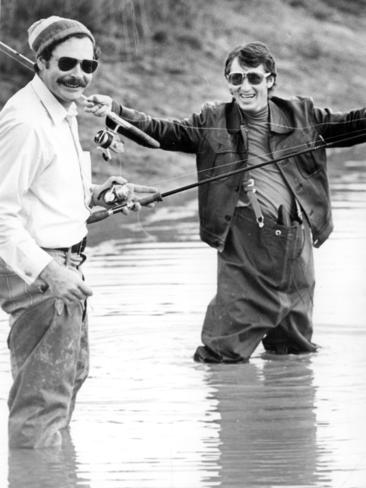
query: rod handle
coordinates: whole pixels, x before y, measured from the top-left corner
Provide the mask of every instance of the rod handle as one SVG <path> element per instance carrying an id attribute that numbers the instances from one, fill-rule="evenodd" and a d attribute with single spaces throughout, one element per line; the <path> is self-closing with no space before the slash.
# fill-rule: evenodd
<path id="1" fill-rule="evenodd" d="M 162 194 L 159 192 L 157 192 L 150 195 L 148 195 L 137 200 L 142 206 L 145 206 L 151 203 L 158 201 L 162 201 Z"/>
<path id="2" fill-rule="evenodd" d="M 92 213 L 87 220 L 87 224 L 92 224 L 98 222 L 107 218 L 112 215 L 121 211 L 125 207 L 129 206 L 126 204 L 117 205 L 113 208 L 99 210 Z M 156 192 L 156 193 L 143 197 L 137 200 L 137 202 L 144 206 L 157 201 L 162 201 L 162 195 L 160 192 Z"/>
<path id="3" fill-rule="evenodd" d="M 109 217 L 109 216 L 113 214 L 107 209 L 102 209 L 104 210 L 99 210 L 92 213 L 89 217 L 86 222 L 88 224 L 92 224 L 99 221 L 103 220 Z"/>
<path id="4" fill-rule="evenodd" d="M 137 127 L 131 124 L 114 113 L 115 112 L 110 111 L 107 115 L 107 127 L 110 127 L 110 123 L 108 123 L 108 118 L 116 125 L 111 129 L 116 131 L 120 134 L 132 140 L 137 143 L 146 147 L 153 148 L 160 148 L 160 143 L 156 140 Z"/>

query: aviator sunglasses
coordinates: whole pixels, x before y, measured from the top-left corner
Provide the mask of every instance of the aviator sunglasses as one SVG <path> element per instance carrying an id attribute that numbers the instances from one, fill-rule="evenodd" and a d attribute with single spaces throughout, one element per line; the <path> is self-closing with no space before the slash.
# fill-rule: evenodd
<path id="1" fill-rule="evenodd" d="M 246 78 L 251 85 L 259 85 L 263 80 L 264 79 L 271 75 L 271 73 L 261 74 L 263 73 L 251 72 L 246 73 L 238 72 L 229 73 L 226 77 L 229 83 L 235 86 L 238 86 L 242 84 Z"/>
<path id="2" fill-rule="evenodd" d="M 83 72 L 89 74 L 95 72 L 98 66 L 98 60 L 92 60 L 86 59 L 80 60 L 72 57 L 68 57 L 64 56 L 65 57 L 61 57 L 57 60 L 59 71 L 69 71 L 73 69 L 79 63 Z"/>

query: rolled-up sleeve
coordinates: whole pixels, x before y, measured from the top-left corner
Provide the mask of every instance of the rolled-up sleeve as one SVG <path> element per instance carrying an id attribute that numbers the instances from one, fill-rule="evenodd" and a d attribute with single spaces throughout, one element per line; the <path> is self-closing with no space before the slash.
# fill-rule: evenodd
<path id="1" fill-rule="evenodd" d="M 22 213 L 25 204 L 24 197 L 31 189 L 33 179 L 41 169 L 42 163 L 42 149 L 40 137 L 33 128 L 24 123 L 15 122 L 5 116 L 0 116 L 0 256 L 7 265 L 29 285 L 33 282 L 52 259 L 49 254 L 39 247 L 23 224 Z"/>

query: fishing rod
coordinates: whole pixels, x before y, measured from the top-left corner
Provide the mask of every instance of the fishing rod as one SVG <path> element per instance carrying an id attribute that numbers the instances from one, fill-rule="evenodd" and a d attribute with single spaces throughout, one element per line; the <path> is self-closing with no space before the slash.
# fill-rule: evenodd
<path id="1" fill-rule="evenodd" d="M 331 146 L 324 142 L 322 144 L 304 149 L 300 151 L 273 159 L 265 161 L 253 166 L 237 168 L 237 169 L 217 175 L 186 185 L 161 193 L 157 192 L 137 200 L 138 203 L 144 206 L 154 202 L 161 201 L 166 197 L 216 181 L 234 175 L 244 173 L 250 171 L 291 158 L 321 149 L 330 147 Z M 113 215 L 122 211 L 131 204 L 126 202 L 107 209 L 104 209 L 93 212 L 87 220 L 87 224 L 91 224 L 105 219 Z"/>
<path id="2" fill-rule="evenodd" d="M 34 63 L 28 58 L 12 48 L 1 41 L 0 42 L 0 51 L 7 55 L 9 57 L 16 61 L 20 64 L 28 69 L 33 71 L 34 69 Z"/>
<path id="3" fill-rule="evenodd" d="M 352 132 L 353 136 L 348 136 L 340 139 L 336 137 L 332 137 L 327 143 L 320 135 L 321 140 L 320 144 L 292 153 L 248 167 L 248 166 L 240 168 L 214 176 L 183 186 L 162 193 L 158 192 L 135 201 L 144 206 L 154 202 L 161 201 L 166 197 L 215 181 L 234 175 L 250 171 L 272 164 L 278 163 L 284 160 L 321 149 L 328 149 L 336 146 L 335 145 L 346 141 L 348 142 L 353 139 L 357 139 L 364 133 L 365 129 L 361 129 Z M 110 208 L 97 211 L 91 214 L 87 221 L 88 225 L 105 219 L 117 213 L 122 212 L 124 208 L 131 206 L 135 202 L 129 203 L 125 202 Z"/>
<path id="4" fill-rule="evenodd" d="M 114 122 L 114 127 L 110 131 L 106 130 L 99 131 L 95 138 L 95 142 L 106 149 L 113 143 L 113 134 L 117 132 L 146 147 L 153 148 L 160 148 L 160 143 L 144 132 L 120 117 L 109 109 L 105 115 Z M 34 63 L 28 58 L 1 41 L 0 42 L 0 51 L 20 64 L 29 70 L 34 71 Z M 88 98 L 82 95 L 83 100 Z"/>

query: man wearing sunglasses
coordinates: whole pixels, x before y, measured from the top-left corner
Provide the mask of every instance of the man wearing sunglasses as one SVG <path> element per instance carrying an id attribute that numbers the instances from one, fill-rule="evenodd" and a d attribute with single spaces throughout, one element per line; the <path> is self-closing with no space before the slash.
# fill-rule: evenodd
<path id="1" fill-rule="evenodd" d="M 346 146 L 366 142 L 366 109 L 343 113 L 334 113 L 327 109 L 316 108 L 310 98 L 283 99 L 272 95 L 277 77 L 275 60 L 266 45 L 257 41 L 233 49 L 226 59 L 224 73 L 232 100 L 228 103 L 205 104 L 200 112 L 186 119 L 169 121 L 153 117 L 119 105 L 106 96 L 96 95 L 89 98 L 89 111 L 99 114 L 101 104 L 109 108 L 159 141 L 162 149 L 196 154 L 199 180 L 240 168 L 248 168 L 249 172 L 235 174 L 199 187 L 199 203 L 200 233 L 202 240 L 218 250 L 217 294 L 208 306 L 202 330 L 203 346 L 199 346 L 194 355 L 195 360 L 203 362 L 246 362 L 261 341 L 268 352 L 279 354 L 294 354 L 317 351 L 317 347 L 312 341 L 312 310 L 314 287 L 313 255 L 312 246 L 318 247 L 327 239 L 333 228 L 330 203 L 324 142 L 337 146 Z M 282 163 L 253 168 L 258 164 L 288 156 Z M 310 153 L 304 150 L 318 148 Z"/>
<path id="2" fill-rule="evenodd" d="M 86 26 L 75 20 L 53 16 L 34 23 L 29 30 L 29 43 L 36 57 L 35 78 L 8 100 L 0 115 L 0 305 L 10 316 L 11 328 L 8 341 L 14 382 L 9 395 L 9 446 L 15 447 L 41 448 L 61 445 L 63 431 L 68 427 L 73 410 L 77 392 L 88 375 L 88 346 L 86 300 L 93 292 L 84 280 L 80 267 L 85 259 L 84 251 L 87 231 L 86 223 L 92 205 L 108 206 L 102 196 L 111 189 L 123 200 L 132 205 L 136 198 L 135 192 L 155 192 L 154 188 L 130 184 L 120 177 L 111 177 L 103 185 L 92 185 L 89 153 L 83 151 L 79 139 L 75 103 L 89 85 L 98 64 L 94 37 Z"/>

